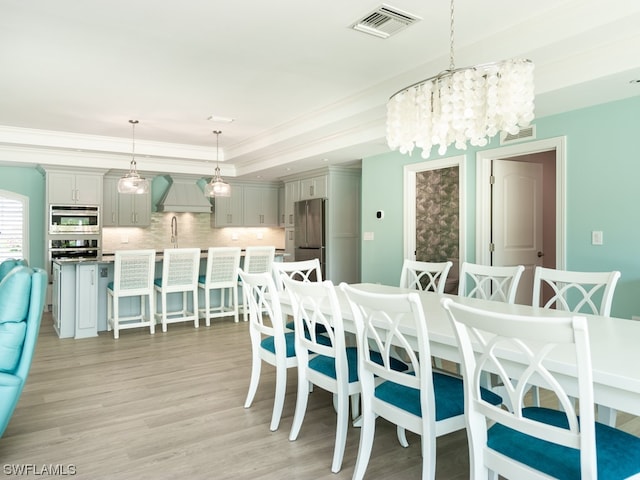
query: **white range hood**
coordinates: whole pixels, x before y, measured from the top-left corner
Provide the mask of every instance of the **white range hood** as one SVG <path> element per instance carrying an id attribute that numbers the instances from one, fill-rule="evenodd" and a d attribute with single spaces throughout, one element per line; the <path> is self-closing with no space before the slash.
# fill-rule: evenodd
<path id="1" fill-rule="evenodd" d="M 157 205 L 158 212 L 172 212 L 211 213 L 212 206 L 209 200 L 194 180 L 172 178 L 172 182 L 163 196 Z"/>

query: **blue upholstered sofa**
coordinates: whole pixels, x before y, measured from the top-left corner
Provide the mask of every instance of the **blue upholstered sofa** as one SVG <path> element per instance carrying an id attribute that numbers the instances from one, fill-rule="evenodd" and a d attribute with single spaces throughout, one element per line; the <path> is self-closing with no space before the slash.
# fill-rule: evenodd
<path id="1" fill-rule="evenodd" d="M 43 311 L 47 280 L 46 272 L 39 268 L 28 267 L 23 260 L 7 260 L 0 265 L 0 437 L 3 435 L 17 404 L 31 366 Z"/>

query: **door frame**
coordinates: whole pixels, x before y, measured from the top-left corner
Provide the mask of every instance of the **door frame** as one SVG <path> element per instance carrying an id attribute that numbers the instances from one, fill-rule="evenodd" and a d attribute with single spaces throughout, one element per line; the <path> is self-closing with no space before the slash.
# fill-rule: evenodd
<path id="1" fill-rule="evenodd" d="M 549 151 L 555 151 L 556 179 L 556 256 L 555 263 L 557 269 L 566 269 L 566 137 L 557 137 L 548 139 L 529 142 L 477 152 L 476 159 L 476 263 L 487 265 L 491 264 L 490 246 L 491 240 L 491 188 L 490 184 L 491 170 L 491 161 L 495 159 L 508 159 L 512 157 Z"/>
<path id="2" fill-rule="evenodd" d="M 415 260 L 416 241 L 415 237 L 416 227 L 416 173 L 426 171 L 454 167 L 458 167 L 459 181 L 459 261 L 460 265 L 466 259 L 466 166 L 466 155 L 457 155 L 457 156 L 411 164 L 404 166 L 404 206 L 403 210 L 404 220 L 404 259 Z"/>

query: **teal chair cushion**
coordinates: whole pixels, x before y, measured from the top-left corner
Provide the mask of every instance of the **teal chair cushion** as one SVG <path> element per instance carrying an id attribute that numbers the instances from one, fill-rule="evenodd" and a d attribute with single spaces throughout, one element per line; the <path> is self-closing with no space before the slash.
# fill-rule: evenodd
<path id="1" fill-rule="evenodd" d="M 286 332 L 285 335 L 286 347 L 287 353 L 287 357 L 295 357 L 295 336 L 294 332 Z M 261 347 L 270 352 L 275 354 L 275 342 L 273 336 L 269 336 L 264 338 L 261 342 Z"/>
<path id="2" fill-rule="evenodd" d="M 433 371 L 433 383 L 436 408 L 435 414 L 436 422 L 464 414 L 464 396 L 462 379 Z M 381 400 L 404 410 L 416 416 L 422 416 L 420 401 L 420 390 L 395 383 L 387 380 L 375 388 L 375 396 Z M 502 404 L 502 397 L 488 390 L 483 388 L 481 393 L 484 400 L 494 405 Z"/>
<path id="3" fill-rule="evenodd" d="M 335 379 L 336 375 L 335 362 L 334 358 L 322 355 L 319 355 L 309 360 L 309 367 L 323 374 Z M 347 347 L 346 350 L 349 375 L 349 383 L 355 382 L 359 381 L 357 363 L 357 348 L 353 347 Z M 403 362 L 393 358 L 391 368 L 397 371 L 406 371 L 409 367 Z M 370 351 L 370 357 L 372 361 L 379 364 L 383 363 L 381 353 L 374 351 Z"/>
<path id="4" fill-rule="evenodd" d="M 579 451 L 538 439 L 511 429 L 501 424 L 496 424 L 488 430 L 488 446 L 493 449 L 509 457 L 558 479 L 580 479 Z M 640 471 L 640 438 L 604 424 L 595 423 L 598 480 L 603 480 L 627 478 Z M 524 417 L 560 427 L 568 428 L 566 415 L 560 411 L 539 407 L 529 407 L 522 410 Z"/>

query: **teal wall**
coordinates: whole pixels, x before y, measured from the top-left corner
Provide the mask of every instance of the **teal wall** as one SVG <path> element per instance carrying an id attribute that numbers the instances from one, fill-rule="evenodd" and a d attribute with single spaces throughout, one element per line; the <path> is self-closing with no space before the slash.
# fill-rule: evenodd
<path id="1" fill-rule="evenodd" d="M 34 167 L 26 167 L 0 166 L 0 189 L 20 194 L 29 197 L 29 262 L 32 266 L 44 268 L 45 245 L 44 244 L 45 233 L 44 229 L 45 223 L 45 215 L 44 211 L 45 203 L 44 197 L 45 193 L 45 179 L 43 174 Z"/>
<path id="2" fill-rule="evenodd" d="M 537 140 L 564 136 L 566 140 L 567 183 L 566 187 L 567 209 L 566 268 L 570 270 L 596 271 L 603 270 L 620 270 L 622 275 L 615 292 L 612 315 L 627 318 L 640 314 L 640 218 L 638 211 L 640 196 L 640 96 L 535 120 Z M 374 241 L 362 241 L 362 281 L 396 285 L 398 281 L 403 260 L 403 165 L 424 161 L 416 151 L 411 157 L 392 152 L 362 160 L 362 231 L 374 233 Z M 469 148 L 466 153 L 450 148 L 445 157 L 466 154 L 467 245 L 466 253 L 468 261 L 475 261 L 475 155 L 478 149 Z M 591 230 L 603 230 L 604 244 L 600 246 L 591 245 Z M 384 220 L 377 220 L 374 213 L 378 210 L 385 210 Z M 495 138 L 485 149 L 499 148 L 499 141 Z M 432 159 L 440 158 L 434 148 Z M 384 185 L 385 194 L 380 191 Z"/>

